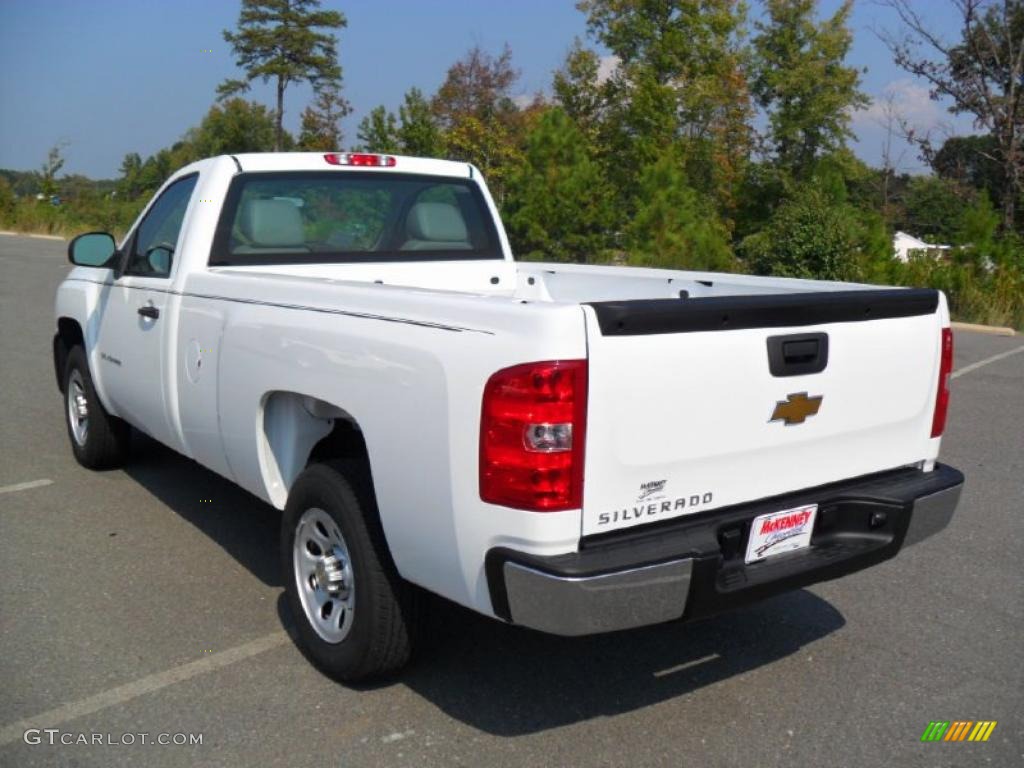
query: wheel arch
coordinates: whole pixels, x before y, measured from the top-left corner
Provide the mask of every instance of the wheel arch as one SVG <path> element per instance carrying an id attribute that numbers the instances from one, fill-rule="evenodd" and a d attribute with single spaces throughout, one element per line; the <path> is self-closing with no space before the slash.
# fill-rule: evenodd
<path id="1" fill-rule="evenodd" d="M 274 506 L 284 508 L 290 490 L 301 471 L 311 464 L 346 458 L 359 460 L 369 465 L 369 457 L 359 420 L 344 408 L 313 396 L 293 391 L 273 390 L 263 396 L 258 418 L 257 437 L 260 469 L 267 495 Z"/>
<path id="2" fill-rule="evenodd" d="M 72 348 L 78 345 L 85 346 L 84 334 L 81 326 L 77 320 L 70 317 L 62 316 L 57 319 L 57 330 L 53 338 L 53 357 L 55 376 L 59 390 L 63 393 L 65 385 L 64 377 L 68 356 Z"/>

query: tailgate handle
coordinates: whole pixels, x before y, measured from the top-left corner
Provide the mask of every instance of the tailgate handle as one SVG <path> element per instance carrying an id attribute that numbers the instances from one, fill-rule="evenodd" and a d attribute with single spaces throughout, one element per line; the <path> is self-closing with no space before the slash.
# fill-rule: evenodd
<path id="1" fill-rule="evenodd" d="M 821 332 L 778 336 L 772 336 L 767 339 L 767 347 L 770 372 L 774 377 L 783 377 L 818 373 L 826 368 L 828 360 L 828 334 Z"/>

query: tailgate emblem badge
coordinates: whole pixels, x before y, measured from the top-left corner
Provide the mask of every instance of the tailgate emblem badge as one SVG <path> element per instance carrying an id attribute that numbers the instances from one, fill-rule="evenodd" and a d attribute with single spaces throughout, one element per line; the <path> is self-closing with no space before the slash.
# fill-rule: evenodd
<path id="1" fill-rule="evenodd" d="M 785 400 L 777 401 L 769 422 L 783 421 L 786 426 L 802 424 L 808 417 L 816 415 L 819 411 L 823 396 L 808 396 L 807 392 L 789 394 Z"/>

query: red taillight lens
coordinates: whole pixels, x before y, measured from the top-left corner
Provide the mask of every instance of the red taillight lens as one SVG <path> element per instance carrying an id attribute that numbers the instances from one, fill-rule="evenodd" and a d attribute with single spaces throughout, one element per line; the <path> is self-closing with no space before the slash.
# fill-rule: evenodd
<path id="1" fill-rule="evenodd" d="M 931 438 L 942 436 L 945 427 L 950 395 L 950 376 L 952 371 L 953 357 L 953 338 L 951 328 L 943 328 L 941 340 L 941 355 L 938 387 L 931 431 Z"/>
<path id="2" fill-rule="evenodd" d="M 330 164 L 335 165 L 370 167 L 394 167 L 396 164 L 396 158 L 392 156 L 366 153 L 329 153 L 324 155 L 325 161 Z"/>
<path id="3" fill-rule="evenodd" d="M 531 511 L 556 511 L 579 508 L 582 504 L 583 471 L 587 388 L 587 360 L 571 360 L 533 363 L 504 369 L 491 376 L 484 389 L 481 423 L 480 464 L 480 494 L 483 501 Z"/>

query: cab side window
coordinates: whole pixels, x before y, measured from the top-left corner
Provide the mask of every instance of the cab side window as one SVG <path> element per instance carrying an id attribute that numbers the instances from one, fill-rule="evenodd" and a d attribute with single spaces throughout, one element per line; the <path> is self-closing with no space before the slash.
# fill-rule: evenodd
<path id="1" fill-rule="evenodd" d="M 191 175 L 175 182 L 161 194 L 139 225 L 130 245 L 126 274 L 164 278 L 169 276 L 181 227 L 188 204 L 198 179 L 198 175 Z"/>

